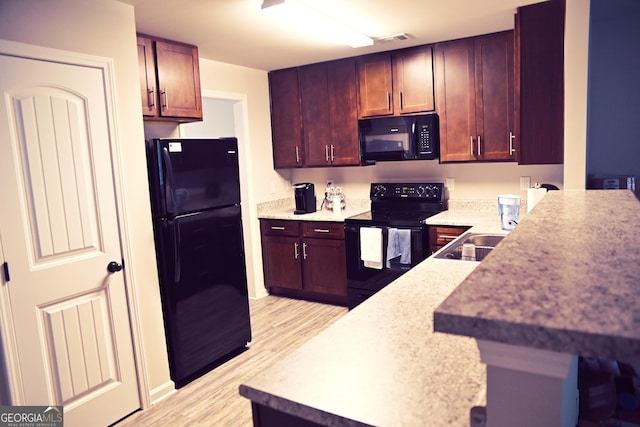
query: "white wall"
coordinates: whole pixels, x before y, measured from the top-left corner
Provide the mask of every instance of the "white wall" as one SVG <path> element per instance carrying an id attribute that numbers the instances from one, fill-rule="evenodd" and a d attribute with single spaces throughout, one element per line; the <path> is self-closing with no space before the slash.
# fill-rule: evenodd
<path id="1" fill-rule="evenodd" d="M 454 189 L 448 189 L 448 199 L 453 200 L 495 200 L 498 194 L 517 194 L 526 200 L 527 192 L 520 190 L 520 176 L 531 177 L 531 182 L 549 183 L 562 187 L 562 179 L 563 169 L 562 165 L 520 166 L 512 162 L 500 163 L 439 164 L 437 160 L 427 161 L 381 162 L 373 166 L 359 167 L 301 169 L 292 171 L 292 182 L 313 182 L 316 186 L 316 193 L 324 189 L 327 179 L 333 179 L 335 185 L 343 186 L 347 198 L 365 199 L 369 197 L 369 184 L 373 182 L 428 181 L 445 182 L 445 178 L 454 178 L 455 184 Z"/>
<path id="2" fill-rule="evenodd" d="M 250 297 L 258 297 L 266 295 L 262 266 L 259 223 L 257 216 L 257 203 L 288 197 L 287 172 L 282 174 L 273 170 L 268 83 L 267 72 L 218 62 L 200 58 L 201 85 L 203 97 L 223 99 L 232 102 L 234 109 L 234 118 L 235 134 L 238 138 L 243 212 L 243 220 L 249 291 Z"/>
<path id="3" fill-rule="evenodd" d="M 144 372 L 149 388 L 159 395 L 174 387 L 170 380 L 156 267 L 147 178 L 141 105 L 138 75 L 134 11 L 132 6 L 109 0 L 57 0 L 53 1 L 31 0 L 10 1 L 0 0 L 0 38 L 25 43 L 104 57 L 112 58 L 114 66 L 114 84 L 116 96 L 116 128 L 122 155 L 120 161 L 123 171 L 125 215 L 130 241 L 131 257 L 125 260 L 127 282 L 129 286 L 133 285 L 139 301 L 142 324 L 141 336 L 147 364 Z"/>
<path id="4" fill-rule="evenodd" d="M 232 100 L 203 97 L 202 99 L 203 121 L 183 124 L 180 126 L 182 138 L 208 138 L 231 137 L 236 136 L 235 130 L 234 105 L 236 101 Z"/>
<path id="5" fill-rule="evenodd" d="M 590 4 L 589 0 L 566 0 L 565 45 L 564 69 L 565 81 L 565 104 L 564 115 L 565 119 L 564 139 L 565 143 L 564 156 L 564 189 L 584 189 L 586 185 L 586 140 L 587 118 L 588 59 L 589 28 L 589 18 Z"/>

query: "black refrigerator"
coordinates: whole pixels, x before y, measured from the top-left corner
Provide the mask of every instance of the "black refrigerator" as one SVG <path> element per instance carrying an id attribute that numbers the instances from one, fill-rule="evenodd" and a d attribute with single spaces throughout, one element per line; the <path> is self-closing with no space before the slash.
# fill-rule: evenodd
<path id="1" fill-rule="evenodd" d="M 152 139 L 147 141 L 147 154 L 155 244 L 171 376 L 177 387 L 181 387 L 244 349 L 251 338 L 245 258 L 243 245 L 237 138 L 214 139 Z"/>

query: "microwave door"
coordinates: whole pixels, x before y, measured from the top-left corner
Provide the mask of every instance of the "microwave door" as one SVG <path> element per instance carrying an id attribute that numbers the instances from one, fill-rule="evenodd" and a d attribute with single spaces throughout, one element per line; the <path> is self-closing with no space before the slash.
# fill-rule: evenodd
<path id="1" fill-rule="evenodd" d="M 365 135 L 364 140 L 363 155 L 366 160 L 403 160 L 406 156 L 409 150 L 409 134 L 405 133 L 394 133 L 392 134 L 383 134 Z"/>

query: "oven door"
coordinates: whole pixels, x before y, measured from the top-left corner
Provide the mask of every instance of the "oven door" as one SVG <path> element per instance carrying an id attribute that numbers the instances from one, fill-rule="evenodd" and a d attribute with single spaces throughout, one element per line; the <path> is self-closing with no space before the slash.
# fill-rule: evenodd
<path id="1" fill-rule="evenodd" d="M 387 252 L 390 226 L 379 226 L 375 228 L 382 228 L 382 236 L 383 269 L 367 268 L 361 258 L 360 241 L 360 229 L 369 225 L 345 224 L 345 238 L 347 277 L 349 308 L 353 308 L 366 299 L 380 290 L 426 258 L 428 245 L 426 241 L 427 235 L 425 227 L 392 227 L 401 230 L 410 230 L 411 258 L 410 264 L 402 264 L 399 258 L 391 259 L 387 268 Z"/>

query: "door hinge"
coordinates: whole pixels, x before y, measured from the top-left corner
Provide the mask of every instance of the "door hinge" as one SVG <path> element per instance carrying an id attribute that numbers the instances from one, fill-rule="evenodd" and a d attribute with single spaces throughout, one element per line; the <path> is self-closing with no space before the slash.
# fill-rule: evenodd
<path id="1" fill-rule="evenodd" d="M 2 265 L 2 269 L 5 281 L 8 282 L 10 281 L 9 267 L 7 262 L 4 262 Z"/>

